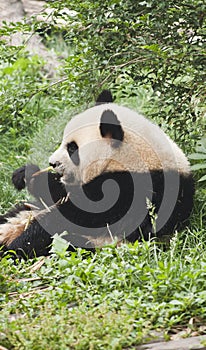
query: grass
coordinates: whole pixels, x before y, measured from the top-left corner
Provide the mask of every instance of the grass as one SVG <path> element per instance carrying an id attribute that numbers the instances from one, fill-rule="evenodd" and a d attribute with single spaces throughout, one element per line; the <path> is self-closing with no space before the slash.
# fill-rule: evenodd
<path id="1" fill-rule="evenodd" d="M 205 245 L 203 241 L 192 235 L 185 240 L 178 234 L 173 238 L 169 251 L 164 252 L 153 242 L 136 243 L 132 245 L 122 245 L 121 247 L 109 246 L 93 254 L 89 254 L 82 250 L 71 254 L 63 252 L 55 254 L 48 258 L 40 258 L 32 265 L 33 261 L 14 266 L 6 257 L 1 263 L 4 269 L 1 275 L 1 307 L 0 324 L 1 344 L 11 349 L 124 349 L 152 338 L 153 330 L 164 330 L 165 338 L 168 332 L 178 325 L 185 329 L 192 318 L 197 322 L 190 326 L 193 330 L 198 328 L 198 322 L 204 322 L 206 314 L 206 260 Z M 196 246 L 192 240 L 199 241 Z"/>

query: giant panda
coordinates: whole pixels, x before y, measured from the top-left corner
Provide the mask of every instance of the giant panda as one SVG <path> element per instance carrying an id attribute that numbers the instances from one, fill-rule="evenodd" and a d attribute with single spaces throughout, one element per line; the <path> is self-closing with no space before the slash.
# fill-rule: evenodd
<path id="1" fill-rule="evenodd" d="M 125 240 L 132 242 L 138 240 L 154 238 L 163 241 L 169 237 L 176 230 L 182 229 L 187 223 L 193 206 L 194 182 L 190 169 L 190 164 L 182 151 L 159 127 L 140 114 L 126 107 L 115 104 L 110 91 L 103 91 L 97 98 L 95 106 L 88 109 L 72 118 L 65 128 L 61 145 L 50 157 L 49 162 L 55 173 L 48 173 L 34 172 L 28 176 L 27 185 L 28 189 L 38 200 L 44 198 L 44 206 L 40 205 L 31 213 L 31 208 L 20 209 L 17 216 L 21 217 L 23 212 L 26 217 L 17 234 L 12 234 L 12 220 L 16 220 L 11 213 L 0 220 L 0 241 L 5 245 L 6 249 L 16 251 L 17 255 L 30 258 L 35 256 L 48 255 L 53 235 L 57 233 L 67 232 L 66 238 L 70 244 L 70 249 L 81 247 L 91 250 L 109 243 L 115 239 L 120 243 Z M 43 187 L 39 179 L 43 176 Z"/>

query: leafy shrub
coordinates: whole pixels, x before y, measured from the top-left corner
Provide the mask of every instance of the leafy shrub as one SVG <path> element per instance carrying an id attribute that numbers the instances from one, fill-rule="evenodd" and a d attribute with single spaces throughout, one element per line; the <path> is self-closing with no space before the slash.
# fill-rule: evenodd
<path id="1" fill-rule="evenodd" d="M 194 170 L 194 171 L 206 169 L 206 137 L 203 137 L 197 144 L 196 149 L 196 153 L 191 154 L 190 153 L 189 158 L 196 161 L 196 164 L 192 165 L 192 170 Z M 199 179 L 199 181 L 206 181 L 206 174 Z"/>
<path id="2" fill-rule="evenodd" d="M 161 119 L 162 123 L 167 123 L 176 140 L 182 143 L 183 147 L 188 150 L 186 139 L 191 147 L 191 138 L 193 144 L 202 135 L 203 103 L 205 89 L 204 84 L 204 54 L 202 49 L 204 42 L 204 20 L 203 16 L 204 10 L 204 1 L 194 0 L 189 4 L 185 0 L 178 4 L 173 0 L 166 2 L 160 2 L 156 0 L 139 2 L 115 0 L 98 1 L 94 2 L 89 1 L 68 1 L 60 2 L 51 2 L 50 6 L 54 9 L 54 18 L 60 9 L 67 8 L 70 12 L 61 12 L 61 16 L 67 23 L 68 28 L 65 40 L 73 47 L 73 53 L 66 59 L 65 71 L 70 81 L 75 88 L 73 93 L 81 99 L 86 89 L 88 93 L 88 98 L 103 86 L 112 86 L 117 93 L 125 89 L 126 84 L 122 86 L 122 77 L 130 82 L 125 91 L 126 97 L 134 96 L 141 86 L 146 87 L 153 91 L 154 97 L 158 97 L 158 108 L 153 112 L 153 116 Z M 198 122 L 194 128 L 194 121 Z"/>

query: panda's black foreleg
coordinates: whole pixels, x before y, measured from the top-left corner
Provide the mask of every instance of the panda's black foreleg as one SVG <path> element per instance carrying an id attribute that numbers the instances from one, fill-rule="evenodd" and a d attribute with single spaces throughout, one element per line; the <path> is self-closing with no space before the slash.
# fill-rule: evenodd
<path id="1" fill-rule="evenodd" d="M 67 195 L 64 185 L 61 182 L 61 178 L 59 174 L 46 171 L 41 173 L 39 166 L 33 164 L 29 164 L 16 169 L 13 173 L 12 177 L 12 181 L 15 187 L 19 191 L 26 187 L 28 189 L 29 193 L 33 195 L 37 199 L 39 204 L 45 203 L 46 206 L 50 206 L 54 204 L 63 198 Z M 40 205 L 41 209 L 43 207 Z"/>
<path id="2" fill-rule="evenodd" d="M 45 203 L 48 207 L 53 205 L 59 201 L 67 196 L 67 193 L 64 186 L 61 182 L 61 178 L 59 174 L 50 172 L 45 172 L 41 173 L 41 171 L 38 175 L 38 173 L 33 175 L 27 185 L 28 191 L 37 199 L 42 203 Z"/>
<path id="3" fill-rule="evenodd" d="M 15 170 L 12 175 L 12 182 L 15 188 L 19 191 L 20 191 L 26 187 L 26 182 L 30 180 L 33 174 L 39 171 L 40 169 L 37 165 L 31 164 L 27 164 L 29 165 L 25 165 Z"/>
<path id="4" fill-rule="evenodd" d="M 0 216 L 0 245 L 6 248 L 6 250 L 10 249 L 15 251 L 19 257 L 31 257 L 44 255 L 48 255 L 52 241 L 52 235 L 55 233 L 62 233 L 66 228 L 66 226 L 59 225 L 55 221 L 55 214 L 52 219 L 53 214 L 51 214 L 57 210 L 54 203 L 64 200 L 67 195 L 65 189 L 60 180 L 60 175 L 55 173 L 47 172 L 41 172 L 38 166 L 32 164 L 24 166 L 14 171 L 12 178 L 12 181 L 16 189 L 21 190 L 26 187 L 31 194 L 37 199 L 33 204 L 19 203 L 5 214 Z M 27 229 L 24 229 L 25 225 L 25 220 L 30 220 L 30 215 L 32 218 L 32 209 L 35 209 L 34 217 L 40 214 L 41 218 L 40 221 L 33 218 Z M 47 211 L 50 206 L 55 207 L 54 209 L 48 212 Z M 55 229 L 50 233 L 50 227 Z"/>

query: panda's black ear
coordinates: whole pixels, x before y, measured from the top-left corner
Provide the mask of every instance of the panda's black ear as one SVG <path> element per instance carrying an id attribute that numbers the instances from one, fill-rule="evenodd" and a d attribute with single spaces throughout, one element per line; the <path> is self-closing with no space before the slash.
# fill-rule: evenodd
<path id="1" fill-rule="evenodd" d="M 112 103 L 114 100 L 112 95 L 110 91 L 111 90 L 103 90 L 98 96 L 96 100 L 95 106 L 96 105 L 98 105 L 106 103 Z"/>
<path id="2" fill-rule="evenodd" d="M 102 137 L 105 138 L 111 139 L 111 142 L 112 146 L 116 148 L 120 146 L 120 144 L 123 140 L 124 136 L 124 132 L 121 126 L 120 122 L 115 114 L 112 110 L 107 110 L 102 113 L 102 114 L 100 122 L 100 132 Z"/>

